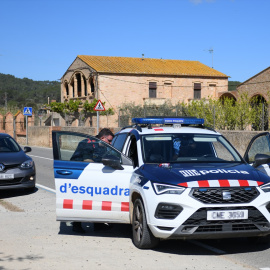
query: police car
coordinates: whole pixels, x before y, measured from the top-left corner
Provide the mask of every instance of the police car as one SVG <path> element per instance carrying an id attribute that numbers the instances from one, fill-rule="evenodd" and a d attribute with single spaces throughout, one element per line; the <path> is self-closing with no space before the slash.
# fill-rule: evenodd
<path id="1" fill-rule="evenodd" d="M 269 133 L 262 133 L 252 140 L 243 159 L 230 143 L 219 133 L 204 126 L 204 120 L 196 118 L 133 118 L 133 125 L 122 129 L 115 137 L 111 146 L 93 136 L 73 132 L 53 131 L 53 144 L 56 197 L 56 213 L 58 221 L 75 221 L 100 223 L 132 223 L 133 244 L 140 249 L 156 247 L 160 239 L 194 239 L 240 237 L 249 237 L 269 241 L 270 229 L 270 181 L 269 174 L 270 150 Z M 102 158 L 98 157 L 102 152 Z"/>

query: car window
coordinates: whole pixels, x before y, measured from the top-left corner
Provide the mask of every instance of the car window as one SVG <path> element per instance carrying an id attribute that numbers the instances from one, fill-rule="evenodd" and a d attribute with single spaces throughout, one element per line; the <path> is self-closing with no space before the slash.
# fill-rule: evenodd
<path id="1" fill-rule="evenodd" d="M 17 143 L 15 142 L 13 138 L 9 137 L 3 137 L 1 138 L 0 139 L 0 152 L 19 152 L 21 150 Z"/>
<path id="2" fill-rule="evenodd" d="M 260 153 L 261 154 L 265 154 L 270 155 L 270 142 L 269 137 L 268 135 L 264 135 L 259 137 L 254 140 L 249 149 L 247 157 L 248 157 L 248 162 L 254 162 L 256 154 Z"/>
<path id="3" fill-rule="evenodd" d="M 145 163 L 189 162 L 230 162 L 241 161 L 241 158 L 233 148 L 222 136 L 218 135 L 216 136 L 204 134 L 172 134 L 152 135 L 142 135 L 142 146 L 143 156 Z"/>
<path id="4" fill-rule="evenodd" d="M 86 137 L 82 135 L 66 134 L 60 134 L 58 138 L 59 149 L 60 155 L 60 160 L 73 161 L 83 162 L 102 163 L 102 159 L 106 156 L 111 155 L 116 156 L 120 161 L 121 157 L 121 153 L 112 148 L 111 146 L 100 140 L 95 137 L 88 136 Z"/>
<path id="5" fill-rule="evenodd" d="M 137 142 L 135 137 L 133 136 L 132 136 L 130 141 L 130 145 L 128 151 L 128 156 L 133 162 L 133 164 L 134 168 L 138 166 L 139 162 L 138 161 L 137 146 Z"/>
<path id="6" fill-rule="evenodd" d="M 124 144 L 128 135 L 128 133 L 123 133 L 116 135 L 113 140 L 112 143 L 113 147 L 120 151 L 122 151 Z"/>

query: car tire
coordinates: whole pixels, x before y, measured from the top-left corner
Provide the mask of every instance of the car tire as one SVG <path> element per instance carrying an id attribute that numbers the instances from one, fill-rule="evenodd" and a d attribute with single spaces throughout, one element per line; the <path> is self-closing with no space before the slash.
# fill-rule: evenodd
<path id="1" fill-rule="evenodd" d="M 159 242 L 159 239 L 154 236 L 148 227 L 146 218 L 144 206 L 141 199 L 136 199 L 134 203 L 133 212 L 132 226 L 132 230 L 133 242 L 136 247 L 140 249 L 148 249 L 153 248 L 157 246 Z"/>

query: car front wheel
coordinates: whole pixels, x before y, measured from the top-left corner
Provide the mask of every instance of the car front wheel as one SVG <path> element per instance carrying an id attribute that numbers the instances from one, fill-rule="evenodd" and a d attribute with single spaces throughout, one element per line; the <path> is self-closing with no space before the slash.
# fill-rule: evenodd
<path id="1" fill-rule="evenodd" d="M 133 214 L 132 228 L 133 238 L 133 242 L 136 247 L 140 249 L 148 249 L 153 248 L 157 246 L 159 242 L 159 239 L 154 236 L 148 227 L 146 219 L 145 211 L 144 206 L 141 200 L 142 199 L 136 199 L 134 203 Z"/>

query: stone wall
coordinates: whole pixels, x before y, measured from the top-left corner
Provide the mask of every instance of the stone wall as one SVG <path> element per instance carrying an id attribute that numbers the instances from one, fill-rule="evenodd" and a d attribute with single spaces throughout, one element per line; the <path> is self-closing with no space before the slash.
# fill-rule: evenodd
<path id="1" fill-rule="evenodd" d="M 52 147 L 52 140 L 51 138 L 52 130 L 60 130 L 65 131 L 78 132 L 87 134 L 95 136 L 97 132 L 95 128 L 83 127 L 29 127 L 28 132 L 28 142 L 29 146 Z M 237 150 L 242 156 L 243 156 L 248 145 L 250 141 L 253 137 L 262 132 L 250 131 L 219 131 Z M 118 132 L 122 128 L 111 128 L 112 132 L 114 133 Z M 22 140 L 22 142 L 19 141 L 19 143 L 24 144 Z"/>
<path id="2" fill-rule="evenodd" d="M 25 117 L 22 113 L 22 112 L 19 111 L 15 114 L 10 113 L 12 112 L 8 112 L 4 115 L 0 115 L 0 132 L 2 133 L 6 133 L 13 137 L 20 143 L 24 143 L 26 142 L 25 138 L 26 136 Z M 28 116 L 28 127 L 33 126 L 34 126 L 34 113 L 32 116 Z"/>

